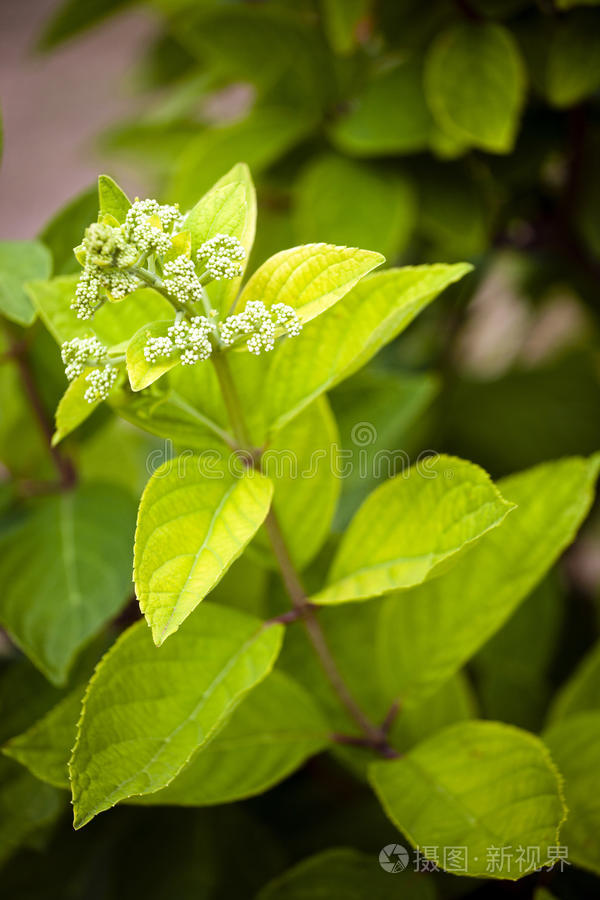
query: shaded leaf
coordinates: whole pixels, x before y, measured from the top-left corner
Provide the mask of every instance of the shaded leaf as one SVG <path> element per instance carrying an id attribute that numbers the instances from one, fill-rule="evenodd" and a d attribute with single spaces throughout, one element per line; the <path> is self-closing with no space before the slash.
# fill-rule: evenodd
<path id="1" fill-rule="evenodd" d="M 63 684 L 77 650 L 121 609 L 131 589 L 130 554 L 135 508 L 129 495 L 116 487 L 105 485 L 86 485 L 60 495 L 38 500 L 29 516 L 0 537 L 0 579 L 4 586 L 0 601 L 0 619 L 15 641 L 46 676 L 57 684 Z"/>
<path id="2" fill-rule="evenodd" d="M 452 846 L 466 847 L 465 874 L 515 880 L 537 867 L 535 860 L 525 860 L 520 871 L 511 862 L 511 854 L 499 861 L 495 872 L 488 869 L 488 847 L 509 848 L 533 846 L 539 848 L 541 865 L 551 862 L 549 848 L 557 845 L 559 828 L 566 815 L 559 775 L 544 744 L 532 734 L 502 723 L 479 721 L 454 724 L 413 748 L 403 757 L 390 761 L 372 763 L 369 772 L 370 780 L 388 816 L 415 847 Z"/>
<path id="3" fill-rule="evenodd" d="M 131 796 L 153 793 L 168 785 L 197 750 L 210 740 L 224 724 L 244 696 L 269 673 L 278 654 L 282 638 L 282 625 L 268 626 L 241 612 L 207 603 L 176 637 L 157 652 L 144 621 L 140 621 L 123 633 L 99 665 L 87 689 L 70 767 L 76 829 L 80 828 L 100 812 Z M 126 755 L 122 749 L 125 743 L 129 746 Z"/>

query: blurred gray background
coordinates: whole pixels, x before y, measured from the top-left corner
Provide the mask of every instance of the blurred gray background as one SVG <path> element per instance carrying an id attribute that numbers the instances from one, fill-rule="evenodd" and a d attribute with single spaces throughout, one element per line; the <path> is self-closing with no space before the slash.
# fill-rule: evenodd
<path id="1" fill-rule="evenodd" d="M 134 94 L 132 82 L 135 63 L 155 32 L 156 25 L 148 11 L 134 8 L 46 54 L 36 51 L 35 44 L 45 22 L 58 5 L 57 0 L 0 0 L 0 105 L 3 120 L 4 150 L 0 170 L 0 239 L 32 238 L 50 217 L 74 195 L 94 182 L 103 163 L 94 144 L 99 132 L 120 118 L 136 113 L 142 101 Z M 125 187 L 134 195 L 141 187 L 133 171 L 111 165 L 110 172 L 122 179 Z"/>

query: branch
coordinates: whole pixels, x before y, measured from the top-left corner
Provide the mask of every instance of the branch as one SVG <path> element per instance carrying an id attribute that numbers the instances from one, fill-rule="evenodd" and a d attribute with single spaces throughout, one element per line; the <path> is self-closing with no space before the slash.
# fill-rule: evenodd
<path id="1" fill-rule="evenodd" d="M 388 744 L 386 735 L 363 711 L 350 692 L 329 649 L 324 635 L 292 559 L 274 509 L 271 507 L 264 524 L 285 585 L 294 609 L 286 616 L 286 622 L 301 619 L 327 678 L 340 701 L 359 727 L 363 735 L 361 742 L 386 757 L 397 756 L 396 751 Z M 260 456 L 252 444 L 229 366 L 224 353 L 215 352 L 211 357 L 219 382 L 234 434 L 241 447 L 249 453 L 254 468 L 260 471 Z"/>
<path id="2" fill-rule="evenodd" d="M 77 479 L 76 472 L 72 461 L 64 456 L 58 448 L 52 446 L 53 429 L 51 421 L 46 412 L 21 341 L 17 340 L 9 327 L 5 324 L 5 329 L 9 343 L 8 354 L 17 367 L 22 386 L 50 456 L 59 476 L 58 488 L 63 491 L 74 487 Z"/>

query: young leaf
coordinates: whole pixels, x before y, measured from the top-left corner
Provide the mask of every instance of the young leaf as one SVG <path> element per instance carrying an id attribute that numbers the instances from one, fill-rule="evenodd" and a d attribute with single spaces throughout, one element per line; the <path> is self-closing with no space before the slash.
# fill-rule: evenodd
<path id="1" fill-rule="evenodd" d="M 265 262 L 252 276 L 244 288 L 238 301 L 239 309 L 243 309 L 248 301 L 259 299 L 269 307 L 276 303 L 282 303 L 295 307 L 301 322 L 306 323 L 332 306 L 352 288 L 362 277 L 385 261 L 381 254 L 361 249 L 324 244 L 309 244 L 281 251 Z"/>
<path id="2" fill-rule="evenodd" d="M 78 279 L 77 275 L 57 277 L 47 281 L 34 281 L 28 283 L 27 288 L 42 320 L 58 343 L 77 337 L 96 336 L 105 344 L 109 346 L 116 345 L 128 340 L 143 326 L 152 321 L 168 319 L 174 313 L 170 303 L 153 289 L 142 288 L 127 296 L 126 301 L 117 304 L 107 303 L 95 314 L 92 321 L 78 320 L 70 305 L 75 293 Z"/>
<path id="3" fill-rule="evenodd" d="M 454 265 L 436 265 L 394 269 L 374 274 L 361 281 L 319 321 L 306 325 L 300 335 L 277 348 L 265 382 L 266 419 L 275 432 L 316 397 L 356 371 L 411 323 L 415 317 L 449 285 L 459 280 L 472 269 L 470 265 L 461 263 Z"/>
<path id="4" fill-rule="evenodd" d="M 265 886 L 258 894 L 257 900 L 319 900 L 327 898 L 338 900 L 400 900 L 403 896 L 409 900 L 434 900 L 435 892 L 432 882 L 409 869 L 401 873 L 400 894 L 397 882 L 374 861 L 373 854 L 365 854 L 354 849 L 341 847 L 324 851 L 300 862 Z"/>
<path id="5" fill-rule="evenodd" d="M 206 195 L 200 199 L 186 217 L 185 228 L 191 232 L 192 242 L 192 260 L 202 243 L 219 233 L 223 233 L 237 238 L 245 249 L 247 262 L 254 240 L 256 225 L 256 193 L 249 169 L 244 163 L 237 163 L 226 175 L 222 177 Z M 210 284 L 207 289 L 214 308 L 227 311 L 237 294 L 242 277 Z"/>
<path id="6" fill-rule="evenodd" d="M 600 875 L 600 775 L 598 765 L 600 753 L 600 709 L 567 716 L 544 732 L 543 737 L 564 779 L 565 799 L 569 814 L 561 833 L 561 845 L 568 847 L 568 861 Z"/>
<path id="7" fill-rule="evenodd" d="M 525 94 L 525 82 L 524 67 L 518 47 L 510 32 L 502 26 L 492 22 L 478 23 L 463 22 L 442 33 L 435 41 L 427 56 L 425 74 L 425 92 L 431 110 L 440 128 L 460 140 L 469 141 L 473 146 L 495 153 L 508 153 L 513 147 Z"/>
<path id="8" fill-rule="evenodd" d="M 139 801 L 146 805 L 168 805 L 201 806 L 229 803 L 264 792 L 301 766 L 305 760 L 326 748 L 330 742 L 329 728 L 322 714 L 307 691 L 284 673 L 275 671 L 246 698 L 220 733 L 192 759 L 186 767 L 166 788 Z"/>
<path id="9" fill-rule="evenodd" d="M 391 596 L 382 600 L 376 654 L 381 674 L 390 692 L 407 705 L 419 703 L 468 660 L 506 621 L 519 604 L 533 589 L 573 539 L 593 500 L 595 482 L 600 464 L 600 454 L 588 459 L 573 458 L 545 464 L 502 480 L 498 484 L 503 496 L 517 505 L 503 525 L 483 538 L 475 548 L 446 575 L 408 592 Z"/>
<path id="10" fill-rule="evenodd" d="M 235 559 L 240 555 L 267 516 L 273 492 L 272 481 L 253 470 L 247 470 L 239 477 L 232 476 L 229 465 L 230 458 L 213 453 L 211 458 L 184 456 L 166 463 L 153 474 L 144 492 L 139 506 L 134 555 L 134 578 L 140 606 L 151 628 L 155 643 L 160 646 L 183 622 L 221 578 Z"/>
<path id="11" fill-rule="evenodd" d="M 85 485 L 71 492 L 39 500 L 30 515 L 19 525 L 3 534 L 0 540 L 0 579 L 3 589 L 0 599 L 0 620 L 16 642 L 43 673 L 56 684 L 64 684 L 69 668 L 78 649 L 121 609 L 131 588 L 130 549 L 136 511 L 130 496 L 120 489 L 107 485 Z"/>
<path id="12" fill-rule="evenodd" d="M 438 456 L 424 461 L 383 484 L 369 496 L 352 521 L 342 540 L 328 576 L 328 586 L 312 597 L 312 603 L 333 604 L 360 600 L 419 584 L 426 580 L 441 563 L 455 557 L 490 530 L 498 526 L 514 505 L 504 500 L 485 472 L 473 464 L 449 456 Z"/>
<path id="13" fill-rule="evenodd" d="M 126 353 L 126 364 L 130 383 L 133 391 L 139 391 L 144 389 L 180 363 L 179 355 L 154 362 L 149 362 L 144 355 L 144 350 L 149 338 L 165 337 L 169 328 L 173 325 L 174 318 L 167 320 L 151 322 L 139 329 L 129 342 Z"/>
<path id="14" fill-rule="evenodd" d="M 245 695 L 270 672 L 279 651 L 283 633 L 282 625 L 268 626 L 241 612 L 213 604 L 205 604 L 178 635 L 158 652 L 143 621 L 136 623 L 120 637 L 99 665 L 87 689 L 76 743 L 70 763 L 75 828 L 80 828 L 100 812 L 129 797 L 152 793 L 168 785 L 196 752 L 216 734 Z"/>
<path id="15" fill-rule="evenodd" d="M 548 849 L 557 844 L 559 828 L 566 815 L 559 775 L 544 744 L 532 734 L 505 724 L 487 721 L 473 721 L 450 726 L 412 749 L 403 757 L 390 761 L 372 763 L 369 778 L 388 816 L 414 847 L 457 846 L 466 848 L 463 874 L 515 880 L 541 865 L 551 862 Z M 514 849 L 519 846 L 540 848 L 540 863 L 527 858 L 519 870 L 511 855 L 498 856 L 493 872 L 489 866 L 489 847 Z"/>
<path id="16" fill-rule="evenodd" d="M 52 266 L 52 257 L 47 248 L 38 241 L 0 241 L 0 314 L 21 326 L 31 325 L 36 318 L 36 310 L 23 286 L 28 280 L 49 278 Z"/>
<path id="17" fill-rule="evenodd" d="M 131 206 L 131 202 L 127 196 L 115 181 L 107 175 L 100 175 L 98 179 L 98 189 L 99 209 L 102 214 L 108 214 L 114 217 L 121 225 L 125 220 L 127 213 Z"/>
<path id="18" fill-rule="evenodd" d="M 80 265 L 76 259 L 73 250 L 81 241 L 86 227 L 97 218 L 98 210 L 98 192 L 95 185 L 80 193 L 59 210 L 46 224 L 38 238 L 50 249 L 53 259 L 53 275 L 64 275 L 80 270 Z"/>
<path id="19" fill-rule="evenodd" d="M 92 414 L 101 404 L 102 400 L 90 402 L 84 396 L 90 385 L 86 380 L 89 368 L 71 382 L 60 400 L 55 413 L 56 430 L 52 438 L 52 446 L 56 446 L 60 442 Z"/>

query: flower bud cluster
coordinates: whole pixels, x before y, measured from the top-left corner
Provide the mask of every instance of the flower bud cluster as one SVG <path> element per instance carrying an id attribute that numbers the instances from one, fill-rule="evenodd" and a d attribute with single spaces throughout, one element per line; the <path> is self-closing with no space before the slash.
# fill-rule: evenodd
<path id="1" fill-rule="evenodd" d="M 196 273 L 193 261 L 182 255 L 172 261 L 165 263 L 163 269 L 165 287 L 170 295 L 175 301 L 184 306 L 189 302 L 202 302 L 203 290 L 201 281 Z"/>
<path id="2" fill-rule="evenodd" d="M 156 253 L 160 255 L 166 254 L 170 249 L 172 235 L 183 228 L 183 220 L 178 205 L 161 205 L 153 198 L 143 200 L 136 200 L 128 210 L 123 228 L 123 233 L 126 241 L 136 247 L 140 254 Z"/>
<path id="3" fill-rule="evenodd" d="M 211 355 L 212 347 L 210 336 L 213 332 L 214 327 L 205 316 L 195 316 L 188 320 L 184 319 L 177 321 L 167 331 L 167 335 L 149 338 L 144 349 L 144 356 L 148 362 L 154 363 L 163 358 L 169 359 L 179 353 L 181 363 L 185 365 L 192 365 L 200 360 L 206 360 Z"/>
<path id="4" fill-rule="evenodd" d="M 87 374 L 85 379 L 90 385 L 84 393 L 84 399 L 89 403 L 101 401 L 107 398 L 116 380 L 118 372 L 117 368 L 108 364 L 101 368 L 95 368 Z"/>
<path id="5" fill-rule="evenodd" d="M 78 283 L 74 299 L 71 305 L 80 319 L 91 319 L 104 300 L 104 291 L 114 300 L 121 299 L 141 287 L 145 283 L 128 270 L 150 253 L 166 254 L 171 247 L 172 236 L 183 226 L 183 219 L 177 206 L 162 206 L 155 200 L 135 200 L 127 214 L 123 226 L 115 226 L 104 223 L 94 223 L 87 228 L 81 249 L 85 255 L 84 268 Z"/>
<path id="6" fill-rule="evenodd" d="M 101 223 L 94 223 L 87 228 L 81 249 L 85 252 L 85 264 L 77 286 L 75 296 L 71 305 L 80 319 L 90 319 L 103 301 L 103 291 L 107 292 L 115 299 L 120 299 L 138 288 L 143 283 L 125 269 L 135 263 L 139 255 L 136 249 L 128 243 L 120 227 L 115 227 Z"/>
<path id="7" fill-rule="evenodd" d="M 228 317 L 220 326 L 220 335 L 222 343 L 226 346 L 230 346 L 240 339 L 247 338 L 247 347 L 249 351 L 257 355 L 264 351 L 269 351 L 274 348 L 275 338 L 284 330 L 288 335 L 294 336 L 300 333 L 302 326 L 294 309 L 286 304 L 278 303 L 269 308 L 261 301 L 249 301 L 243 312 Z"/>
<path id="8" fill-rule="evenodd" d="M 65 373 L 68 380 L 72 381 L 84 372 L 86 368 L 94 367 L 86 376 L 85 380 L 89 385 L 84 394 L 84 398 L 89 404 L 106 398 L 115 382 L 118 372 L 117 368 L 113 367 L 108 360 L 108 350 L 95 336 L 89 338 L 75 338 L 62 344 L 61 352 L 62 359 L 65 365 Z"/>
<path id="9" fill-rule="evenodd" d="M 87 367 L 106 362 L 107 354 L 107 349 L 96 337 L 88 338 L 75 338 L 62 344 L 61 351 L 62 360 L 65 365 L 65 372 L 67 379 L 71 381 L 78 377 Z"/>
<path id="10" fill-rule="evenodd" d="M 203 243 L 197 253 L 197 261 L 212 280 L 231 279 L 241 276 L 243 272 L 242 263 L 246 256 L 246 251 L 238 239 L 228 235 L 219 233 Z"/>

